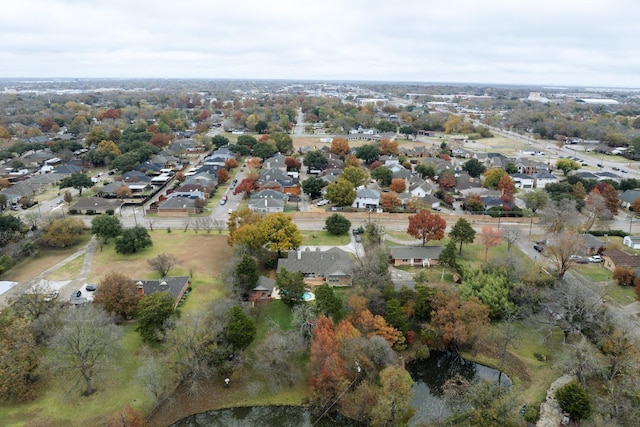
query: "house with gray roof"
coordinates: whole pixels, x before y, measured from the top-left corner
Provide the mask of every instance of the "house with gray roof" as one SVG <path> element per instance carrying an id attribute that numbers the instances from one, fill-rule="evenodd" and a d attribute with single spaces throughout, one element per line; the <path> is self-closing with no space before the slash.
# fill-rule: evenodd
<path id="1" fill-rule="evenodd" d="M 178 196 L 167 199 L 158 204 L 157 211 L 158 216 L 187 216 L 190 214 L 194 214 L 202 212 L 201 202 L 199 198 L 183 197 Z"/>
<path id="2" fill-rule="evenodd" d="M 355 208 L 377 208 L 380 202 L 380 192 L 375 190 L 364 188 L 362 188 L 356 191 L 356 198 L 351 206 Z"/>
<path id="3" fill-rule="evenodd" d="M 250 293 L 249 300 L 252 301 L 270 299 L 272 294 L 275 287 L 275 280 L 265 276 L 260 276 L 256 285 L 254 289 Z"/>
<path id="4" fill-rule="evenodd" d="M 248 207 L 252 212 L 261 213 L 280 213 L 284 212 L 284 208 L 286 203 L 284 199 L 262 198 L 249 200 Z M 273 191 L 271 190 L 262 190 L 265 191 Z"/>
<path id="5" fill-rule="evenodd" d="M 287 251 L 287 258 L 282 258 L 278 259 L 278 263 L 277 272 L 285 268 L 289 271 L 298 272 L 302 272 L 304 277 L 305 282 L 311 285 L 320 285 L 326 282 L 331 286 L 352 286 L 352 266 L 351 259 L 348 253 L 341 249 L 334 247 L 326 251 L 321 251 L 318 247 L 314 250 L 307 248 L 305 250 Z"/>
<path id="6" fill-rule="evenodd" d="M 70 211 L 75 211 L 79 213 L 90 211 L 97 213 L 105 213 L 108 211 L 114 211 L 120 207 L 122 201 L 115 199 L 107 199 L 100 197 L 96 197 L 92 196 L 90 197 L 82 197 L 78 199 L 74 205 L 69 208 Z"/>
<path id="7" fill-rule="evenodd" d="M 190 280 L 189 276 L 167 276 L 157 280 L 134 280 L 137 290 L 139 296 L 151 295 L 157 292 L 168 292 L 174 299 L 174 309 L 176 308 L 182 297 L 185 293 L 190 284 Z"/>
<path id="8" fill-rule="evenodd" d="M 439 257 L 444 247 L 442 246 L 390 246 L 390 257 L 394 266 L 409 266 L 413 267 L 417 266 L 422 267 L 431 267 L 436 264 Z"/>
<path id="9" fill-rule="evenodd" d="M 619 195 L 619 199 L 623 207 L 628 209 L 633 203 L 634 200 L 639 199 L 640 199 L 640 190 L 626 190 Z"/>

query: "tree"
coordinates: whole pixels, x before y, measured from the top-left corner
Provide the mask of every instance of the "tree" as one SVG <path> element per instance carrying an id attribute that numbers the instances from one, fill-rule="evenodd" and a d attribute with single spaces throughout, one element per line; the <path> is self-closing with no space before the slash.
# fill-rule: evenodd
<path id="1" fill-rule="evenodd" d="M 0 402 L 26 402 L 32 400 L 35 396 L 37 388 L 35 384 L 38 378 L 37 370 L 40 364 L 39 352 L 28 322 L 21 318 L 13 318 L 3 314 L 0 318 Z"/>
<path id="2" fill-rule="evenodd" d="M 276 152 L 276 148 L 270 144 L 265 142 L 258 142 L 253 148 L 253 155 L 260 158 L 264 160 L 273 156 Z"/>
<path id="3" fill-rule="evenodd" d="M 253 367 L 268 383 L 273 391 L 278 390 L 285 385 L 293 388 L 303 377 L 299 359 L 301 355 L 307 348 L 307 344 L 299 333 L 285 332 L 278 329 L 273 329 L 268 331 L 266 336 L 258 345 L 254 353 L 257 356 L 253 362 Z M 295 307 L 306 307 L 302 305 Z"/>
<path id="4" fill-rule="evenodd" d="M 634 199 L 631 205 L 631 209 L 633 212 L 640 213 L 640 198 L 635 198 L 637 199 Z"/>
<path id="5" fill-rule="evenodd" d="M 516 227 L 507 227 L 503 229 L 503 233 L 502 237 L 507 244 L 507 251 L 509 252 L 512 245 L 516 243 L 523 238 L 523 233 L 521 229 Z"/>
<path id="6" fill-rule="evenodd" d="M 235 232 L 243 226 L 248 225 L 257 225 L 261 221 L 262 217 L 261 215 L 252 211 L 249 208 L 245 207 L 237 210 L 230 214 L 227 224 L 227 226 L 229 233 L 229 237 L 228 242 L 230 245 L 235 242 Z"/>
<path id="7" fill-rule="evenodd" d="M 235 188 L 233 192 L 234 195 L 239 194 L 244 192 L 246 198 L 250 197 L 250 193 L 256 188 L 257 179 L 254 177 L 247 177 L 242 180 Z"/>
<path id="8" fill-rule="evenodd" d="M 336 213 L 328 217 L 325 222 L 325 227 L 328 232 L 335 235 L 340 235 L 348 233 L 351 226 L 351 222 L 347 218 L 342 215 Z"/>
<path id="9" fill-rule="evenodd" d="M 115 247 L 117 253 L 124 254 L 129 254 L 136 253 L 152 245 L 152 241 L 147 230 L 144 227 L 136 226 L 132 228 L 124 230 L 121 235 L 116 238 Z"/>
<path id="10" fill-rule="evenodd" d="M 237 139 L 237 145 L 245 146 L 250 148 L 252 149 L 258 142 L 258 140 L 254 137 L 250 135 L 240 135 Z"/>
<path id="11" fill-rule="evenodd" d="M 258 227 L 266 243 L 267 249 L 278 252 L 278 258 L 282 252 L 299 247 L 302 243 L 302 238 L 297 226 L 293 223 L 292 218 L 281 213 L 267 215 L 259 224 Z"/>
<path id="12" fill-rule="evenodd" d="M 590 417 L 592 410 L 592 401 L 588 391 L 582 385 L 575 381 L 572 381 L 557 389 L 555 393 L 555 397 L 563 412 L 567 412 L 572 420 L 581 421 Z"/>
<path id="13" fill-rule="evenodd" d="M 356 148 L 355 155 L 358 158 L 369 164 L 375 160 L 379 157 L 379 149 L 376 145 L 370 144 L 366 144 Z"/>
<path id="14" fill-rule="evenodd" d="M 485 249 L 485 262 L 487 262 L 488 249 L 497 245 L 500 241 L 502 235 L 502 231 L 498 229 L 494 229 L 493 227 L 489 226 L 483 226 L 480 235 L 481 242 Z"/>
<path id="15" fill-rule="evenodd" d="M 407 233 L 417 239 L 422 239 L 423 247 L 428 241 L 435 240 L 441 240 L 444 236 L 444 232 L 446 228 L 446 222 L 440 215 L 431 213 L 430 211 L 422 209 L 415 214 L 408 217 L 409 225 L 407 231 Z"/>
<path id="16" fill-rule="evenodd" d="M 328 160 L 321 151 L 316 150 L 312 150 L 305 153 L 304 158 L 304 165 L 306 165 L 309 170 L 314 169 L 323 170 L 326 166 L 328 164 Z"/>
<path id="17" fill-rule="evenodd" d="M 349 206 L 355 201 L 356 197 L 356 192 L 351 182 L 344 179 L 341 176 L 338 180 L 328 185 L 326 189 L 326 195 L 327 199 L 336 204 L 340 206 Z"/>
<path id="18" fill-rule="evenodd" d="M 362 168 L 350 166 L 345 168 L 340 176 L 342 178 L 347 180 L 352 183 L 354 188 L 362 186 L 367 181 L 368 175 Z"/>
<path id="19" fill-rule="evenodd" d="M 371 172 L 371 178 L 379 182 L 382 186 L 386 186 L 390 185 L 392 180 L 393 174 L 389 168 L 385 167 L 379 167 Z"/>
<path id="20" fill-rule="evenodd" d="M 225 333 L 226 341 L 231 345 L 234 350 L 243 350 L 254 340 L 256 333 L 256 326 L 254 321 L 238 306 L 234 306 L 227 314 L 228 320 Z"/>
<path id="21" fill-rule="evenodd" d="M 579 215 L 576 206 L 575 200 L 571 199 L 562 199 L 558 201 L 554 200 L 549 203 L 542 212 L 541 218 L 546 230 L 551 233 L 558 233 L 571 228 L 576 225 L 579 220 Z"/>
<path id="22" fill-rule="evenodd" d="M 384 192 L 380 197 L 380 205 L 385 209 L 390 211 L 398 206 L 400 206 L 402 203 L 398 196 L 393 192 Z"/>
<path id="23" fill-rule="evenodd" d="M 94 184 L 89 176 L 83 173 L 77 172 L 67 177 L 63 178 L 60 184 L 60 189 L 71 187 L 79 191 L 79 194 L 81 197 L 83 188 L 91 188 Z"/>
<path id="24" fill-rule="evenodd" d="M 571 171 L 580 169 L 581 167 L 580 163 L 577 162 L 571 159 L 565 158 L 559 158 L 556 162 L 556 168 L 563 171 L 564 176 L 568 176 L 568 175 Z"/>
<path id="25" fill-rule="evenodd" d="M 224 184 L 230 179 L 230 175 L 227 170 L 226 168 L 220 168 L 216 173 L 219 184 Z"/>
<path id="26" fill-rule="evenodd" d="M 70 191 L 65 191 L 63 195 L 63 201 L 69 205 L 70 205 L 73 200 L 73 196 Z"/>
<path id="27" fill-rule="evenodd" d="M 324 402 L 328 403 L 333 401 L 345 388 L 347 384 L 345 361 L 338 351 L 338 344 L 336 339 L 335 328 L 333 321 L 325 316 L 320 316 L 313 331 L 310 350 L 311 386 L 314 396 Z"/>
<path id="28" fill-rule="evenodd" d="M 475 297 L 471 297 L 466 301 L 462 301 L 457 292 L 451 292 L 439 291 L 433 297 L 432 302 L 431 325 L 437 330 L 445 347 L 451 347 L 456 350 L 469 343 L 473 344 L 477 339 L 482 331 L 482 327 L 488 323 L 489 319 L 489 311 L 488 307 Z"/>
<path id="29" fill-rule="evenodd" d="M 6 209 L 8 202 L 8 198 L 5 193 L 0 193 L 0 211 L 2 211 L 5 209 Z"/>
<path id="30" fill-rule="evenodd" d="M 550 238 L 545 250 L 550 264 L 556 272 L 559 278 L 562 279 L 567 271 L 575 265 L 576 261 L 573 257 L 574 255 L 584 253 L 586 249 L 585 239 L 581 235 L 568 232 L 561 232 Z"/>
<path id="31" fill-rule="evenodd" d="M 467 220 L 461 217 L 452 228 L 449 234 L 451 240 L 460 244 L 459 249 L 459 254 L 461 254 L 462 248 L 462 243 L 472 243 L 475 239 L 476 233 L 475 231 Z"/>
<path id="32" fill-rule="evenodd" d="M 290 135 L 286 133 L 282 132 L 275 132 L 270 135 L 269 139 L 273 140 L 275 144 L 276 149 L 281 153 L 290 153 L 293 149 L 293 141 Z"/>
<path id="33" fill-rule="evenodd" d="M 350 149 L 348 139 L 337 137 L 332 139 L 330 151 L 335 154 L 343 158 L 349 153 Z"/>
<path id="34" fill-rule="evenodd" d="M 588 233 L 595 224 L 601 229 L 608 229 L 608 225 L 611 220 L 613 220 L 613 216 L 607 205 L 605 198 L 601 196 L 598 190 L 594 188 L 586 198 L 583 213 L 586 217 L 582 229 L 583 232 Z"/>
<path id="35" fill-rule="evenodd" d="M 460 296 L 463 300 L 467 300 L 472 296 L 476 297 L 489 308 L 489 315 L 491 319 L 500 319 L 506 314 L 512 312 L 515 306 L 509 298 L 510 293 L 513 287 L 513 283 L 509 279 L 508 275 L 497 269 L 489 271 L 476 271 L 471 274 L 465 274 L 464 281 L 459 287 Z"/>
<path id="36" fill-rule="evenodd" d="M 501 168 L 493 168 L 486 171 L 483 183 L 483 187 L 488 188 L 496 188 L 500 180 L 503 176 L 507 174 L 505 170 Z"/>
<path id="37" fill-rule="evenodd" d="M 146 295 L 139 301 L 138 312 L 138 325 L 136 329 L 140 334 L 143 340 L 148 343 L 160 342 L 167 327 L 167 322 L 174 313 L 175 298 L 167 292 L 156 292 L 150 295 Z"/>
<path id="38" fill-rule="evenodd" d="M 595 188 L 605 200 L 608 208 L 612 215 L 617 215 L 620 202 L 618 195 L 618 191 L 609 183 L 602 182 L 597 184 Z"/>
<path id="39" fill-rule="evenodd" d="M 302 182 L 302 189 L 304 193 L 308 194 L 311 198 L 315 198 L 319 197 L 322 193 L 321 194 L 322 188 L 327 184 L 323 179 L 315 177 L 309 177 Z"/>
<path id="40" fill-rule="evenodd" d="M 513 181 L 510 176 L 505 174 L 500 179 L 497 186 L 497 190 L 501 192 L 500 199 L 506 203 L 510 203 L 514 201 L 515 186 Z"/>
<path id="41" fill-rule="evenodd" d="M 54 355 L 56 367 L 67 375 L 78 375 L 78 383 L 84 382 L 84 395 L 91 395 L 95 391 L 94 384 L 115 354 L 118 348 L 118 339 L 119 331 L 113 323 L 111 318 L 105 311 L 91 305 L 72 310 L 67 310 L 62 326 L 52 340 L 51 345 Z"/>
<path id="42" fill-rule="evenodd" d="M 410 134 L 411 135 L 417 135 L 417 131 L 414 126 L 410 125 L 405 125 L 400 127 L 399 132 L 399 133 L 404 134 L 406 139 L 409 139 Z"/>
<path id="43" fill-rule="evenodd" d="M 413 381 L 409 373 L 403 367 L 390 366 L 383 369 L 380 373 L 380 381 L 382 389 L 378 396 L 377 402 L 372 409 L 372 425 L 377 426 L 392 426 L 407 425 L 409 421 L 415 412 L 415 410 L 411 405 L 411 401 L 413 393 L 412 389 Z"/>
<path id="44" fill-rule="evenodd" d="M 302 272 L 289 272 L 286 268 L 282 268 L 279 272 L 276 273 L 276 286 L 280 294 L 282 301 L 290 307 L 301 300 L 305 291 L 305 287 L 304 278 Z"/>
<path id="45" fill-rule="evenodd" d="M 43 236 L 43 242 L 48 246 L 60 248 L 67 247 L 76 243 L 80 240 L 84 232 L 84 224 L 81 219 L 69 218 L 53 220 L 47 227 Z"/>
<path id="46" fill-rule="evenodd" d="M 214 146 L 218 148 L 225 146 L 229 144 L 229 139 L 222 135 L 215 135 L 212 139 L 211 141 Z"/>
<path id="47" fill-rule="evenodd" d="M 433 177 L 437 174 L 436 170 L 433 166 L 424 164 L 420 164 L 415 167 L 415 169 L 416 173 L 420 174 L 420 176 L 424 179 L 432 178 Z"/>
<path id="48" fill-rule="evenodd" d="M 380 140 L 379 145 L 380 154 L 389 155 L 397 155 L 398 153 L 398 142 L 394 140 L 392 141 L 386 138 L 384 138 Z"/>
<path id="49" fill-rule="evenodd" d="M 516 165 L 512 162 L 510 162 L 506 165 L 505 169 L 506 173 L 511 175 L 512 174 L 518 173 L 518 169 Z"/>
<path id="50" fill-rule="evenodd" d="M 399 194 L 404 193 L 406 190 L 406 183 L 404 179 L 400 178 L 393 178 L 391 182 L 390 189 L 392 191 Z"/>
<path id="51" fill-rule="evenodd" d="M 255 131 L 259 134 L 263 134 L 267 131 L 268 127 L 268 123 L 263 120 L 259 120 L 256 125 L 255 127 Z"/>
<path id="52" fill-rule="evenodd" d="M 235 268 L 236 280 L 237 286 L 240 290 L 241 295 L 248 295 L 249 292 L 255 288 L 259 279 L 257 264 L 254 258 L 246 254 L 245 254 Z"/>
<path id="53" fill-rule="evenodd" d="M 522 197 L 525 203 L 525 206 L 529 209 L 534 213 L 539 209 L 544 209 L 549 201 L 549 197 L 545 191 L 538 189 L 525 193 Z"/>
<path id="54" fill-rule="evenodd" d="M 163 252 L 155 257 L 147 260 L 148 265 L 155 271 L 159 274 L 160 278 L 166 277 L 169 272 L 179 261 L 175 256 Z"/>
<path id="55" fill-rule="evenodd" d="M 453 171 L 449 170 L 444 170 L 438 177 L 438 185 L 443 189 L 449 189 L 455 187 L 456 183 L 455 175 Z"/>
<path id="56" fill-rule="evenodd" d="M 106 275 L 100 280 L 98 288 L 95 292 L 94 303 L 100 306 L 105 310 L 118 316 L 123 319 L 134 316 L 137 311 L 139 302 L 141 297 L 134 282 L 130 277 L 118 272 L 111 272 Z"/>
<path id="57" fill-rule="evenodd" d="M 316 308 L 318 315 L 326 316 L 331 318 L 335 321 L 339 321 L 342 314 L 343 308 L 342 300 L 337 296 L 335 294 L 332 287 L 330 287 L 326 282 L 314 289 L 316 301 Z"/>
<path id="58" fill-rule="evenodd" d="M 120 221 L 117 217 L 110 215 L 101 215 L 96 217 L 92 220 L 91 227 L 91 232 L 101 239 L 101 251 L 104 244 L 107 244 L 110 238 L 114 239 L 122 233 L 122 225 Z"/>
<path id="59" fill-rule="evenodd" d="M 462 167 L 463 170 L 468 172 L 471 177 L 477 178 L 485 172 L 486 168 L 482 162 L 477 159 L 473 158 L 464 163 Z"/>

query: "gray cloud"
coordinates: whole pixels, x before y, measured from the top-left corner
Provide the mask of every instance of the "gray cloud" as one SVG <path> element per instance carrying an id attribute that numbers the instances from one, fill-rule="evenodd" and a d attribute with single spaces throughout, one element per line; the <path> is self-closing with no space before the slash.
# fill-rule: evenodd
<path id="1" fill-rule="evenodd" d="M 242 0 L 232 2 L 191 0 L 114 0 L 107 2 L 95 0 L 20 0 L 4 5 L 0 20 L 0 77 L 174 77 L 392 80 L 618 86 L 640 87 L 638 79 L 639 59 L 634 45 L 640 30 L 634 21 L 640 11 L 640 5 L 631 0 L 551 1 L 452 0 L 445 2 L 429 0 L 407 0 L 395 1 L 364 0 L 308 2 L 288 0 L 273 2 Z"/>

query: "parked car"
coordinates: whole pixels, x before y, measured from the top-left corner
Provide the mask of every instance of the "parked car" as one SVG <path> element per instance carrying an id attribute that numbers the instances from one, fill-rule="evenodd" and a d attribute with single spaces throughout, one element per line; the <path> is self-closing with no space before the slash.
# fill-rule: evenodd
<path id="1" fill-rule="evenodd" d="M 616 171 L 620 171 L 620 168 L 618 167 L 612 167 L 612 170 Z"/>
<path id="2" fill-rule="evenodd" d="M 544 249 L 541 245 L 537 245 L 537 244 L 533 246 L 534 250 L 535 250 L 540 253 L 541 253 L 545 250 Z"/>
<path id="3" fill-rule="evenodd" d="M 59 291 L 52 291 L 45 296 L 44 301 L 46 302 L 50 302 L 58 298 L 59 294 Z"/>
<path id="4" fill-rule="evenodd" d="M 87 284 L 85 287 L 85 288 L 88 292 L 92 292 L 96 291 L 97 287 L 96 285 L 92 284 Z"/>
<path id="5" fill-rule="evenodd" d="M 329 200 L 325 199 L 323 199 L 318 202 L 317 201 L 317 206 L 323 206 L 329 203 Z"/>
<path id="6" fill-rule="evenodd" d="M 591 263 L 599 263 L 603 261 L 602 257 L 599 255 L 589 256 L 588 261 Z"/>

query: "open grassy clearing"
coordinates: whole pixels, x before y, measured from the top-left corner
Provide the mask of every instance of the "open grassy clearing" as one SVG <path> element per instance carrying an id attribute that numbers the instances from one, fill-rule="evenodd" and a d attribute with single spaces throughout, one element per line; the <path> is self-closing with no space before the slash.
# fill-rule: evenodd
<path id="1" fill-rule="evenodd" d="M 350 238 L 348 234 L 341 235 L 337 236 L 330 233 L 325 230 L 317 231 L 311 231 L 305 230 L 300 232 L 302 236 L 302 244 L 312 246 L 341 246 L 346 245 L 350 242 Z"/>
<path id="2" fill-rule="evenodd" d="M 79 256 L 53 272 L 46 277 L 47 280 L 72 280 L 78 276 L 81 270 L 83 264 L 84 258 L 83 256 Z"/>
<path id="3" fill-rule="evenodd" d="M 636 301 L 636 295 L 634 291 L 634 287 L 630 286 L 620 286 L 614 281 L 613 281 L 604 285 L 604 290 L 605 298 L 614 302 L 622 306 L 632 303 Z"/>

